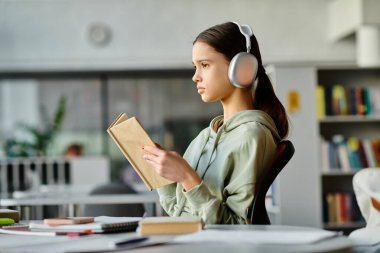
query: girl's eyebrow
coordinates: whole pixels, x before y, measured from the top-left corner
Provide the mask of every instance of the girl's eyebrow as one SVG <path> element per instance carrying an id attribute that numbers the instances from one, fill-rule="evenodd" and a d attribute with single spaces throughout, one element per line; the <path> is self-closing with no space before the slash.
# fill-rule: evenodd
<path id="1" fill-rule="evenodd" d="M 194 61 L 197 62 L 206 62 L 204 61 L 208 62 L 212 62 L 212 60 L 210 59 L 204 58 L 206 59 L 201 59 Z M 192 64 L 194 65 L 195 64 L 193 60 Z"/>

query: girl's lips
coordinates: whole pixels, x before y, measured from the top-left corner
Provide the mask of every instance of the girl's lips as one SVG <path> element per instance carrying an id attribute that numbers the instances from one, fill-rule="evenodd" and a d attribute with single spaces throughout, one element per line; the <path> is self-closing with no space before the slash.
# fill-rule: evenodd
<path id="1" fill-rule="evenodd" d="M 197 86 L 197 90 L 199 94 L 202 94 L 204 92 L 205 88 L 200 86 Z"/>

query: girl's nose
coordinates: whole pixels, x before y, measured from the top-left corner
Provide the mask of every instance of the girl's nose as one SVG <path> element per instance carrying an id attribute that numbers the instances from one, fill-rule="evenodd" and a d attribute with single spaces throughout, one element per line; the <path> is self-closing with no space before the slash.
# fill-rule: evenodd
<path id="1" fill-rule="evenodd" d="M 200 81 L 201 80 L 199 75 L 197 70 L 196 72 L 195 70 L 195 72 L 192 78 L 192 81 L 196 83 Z"/>

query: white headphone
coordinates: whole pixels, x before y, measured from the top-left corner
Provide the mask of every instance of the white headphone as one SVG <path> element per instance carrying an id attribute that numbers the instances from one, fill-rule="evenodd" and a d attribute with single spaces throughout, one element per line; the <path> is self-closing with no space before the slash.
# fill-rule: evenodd
<path id="1" fill-rule="evenodd" d="M 248 25 L 241 25 L 237 22 L 233 22 L 238 26 L 240 31 L 246 38 L 246 42 L 247 52 L 241 52 L 234 56 L 231 61 L 229 67 L 228 71 L 228 75 L 229 79 L 233 86 L 240 88 L 247 88 L 252 86 L 256 78 L 258 70 L 258 62 L 255 56 L 250 53 L 251 47 L 251 42 L 250 38 L 253 34 L 252 28 Z"/>

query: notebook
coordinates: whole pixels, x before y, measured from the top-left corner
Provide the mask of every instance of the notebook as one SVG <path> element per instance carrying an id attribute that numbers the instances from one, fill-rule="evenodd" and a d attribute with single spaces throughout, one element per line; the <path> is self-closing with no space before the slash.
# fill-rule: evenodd
<path id="1" fill-rule="evenodd" d="M 149 190 L 155 189 L 171 183 L 173 182 L 162 177 L 158 174 L 155 171 L 146 161 L 143 157 L 144 153 L 142 147 L 145 145 L 155 146 L 154 142 L 151 139 L 137 119 L 135 117 L 129 118 L 126 113 L 121 113 L 110 126 L 107 131 L 131 165 L 135 170 Z"/>
<path id="2" fill-rule="evenodd" d="M 94 218 L 94 222 L 90 223 L 82 224 L 62 225 L 56 226 L 50 226 L 46 224 L 42 221 L 32 221 L 29 225 L 31 231 L 41 231 L 64 232 L 84 232 L 101 233 L 118 232 L 135 231 L 138 226 L 139 221 L 143 218 L 139 217 L 117 217 L 103 216 L 99 216 Z"/>

